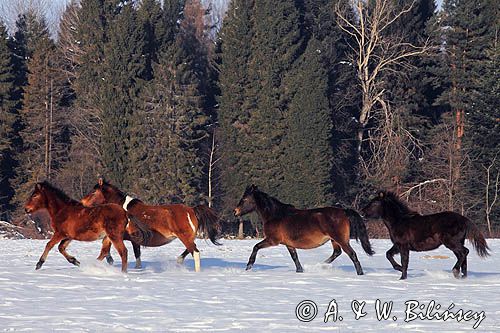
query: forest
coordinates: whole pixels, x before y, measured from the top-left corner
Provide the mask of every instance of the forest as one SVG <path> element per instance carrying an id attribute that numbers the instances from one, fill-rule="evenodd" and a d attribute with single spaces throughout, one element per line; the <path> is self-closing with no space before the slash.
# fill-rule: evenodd
<path id="1" fill-rule="evenodd" d="M 32 224 L 24 213 L 23 205 L 37 182 L 47 180 L 78 200 L 90 192 L 100 176 L 133 196 L 150 203 L 208 204 L 221 214 L 229 234 L 239 230 L 232 212 L 247 185 L 254 184 L 286 203 L 307 208 L 338 205 L 359 209 L 380 190 L 394 191 L 419 213 L 455 211 L 469 217 L 492 237 L 500 231 L 500 95 L 499 0 L 444 0 L 439 10 L 434 0 L 231 0 L 224 14 L 201 0 L 84 0 L 67 2 L 54 30 L 50 29 L 44 8 L 31 1 L 18 8 L 12 27 L 3 16 L 0 31 L 0 219 L 35 238 L 27 230 L 47 233 L 47 227 Z M 259 231 L 259 220 L 253 216 L 252 225 Z"/>

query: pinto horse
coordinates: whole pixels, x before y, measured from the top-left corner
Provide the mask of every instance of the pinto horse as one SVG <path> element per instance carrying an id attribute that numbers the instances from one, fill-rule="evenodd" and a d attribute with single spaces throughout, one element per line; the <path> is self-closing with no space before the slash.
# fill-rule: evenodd
<path id="1" fill-rule="evenodd" d="M 402 272 L 401 278 L 406 280 L 410 251 L 430 251 L 443 245 L 452 251 L 457 256 L 457 261 L 452 271 L 455 277 L 459 277 L 461 270 L 463 277 L 467 277 L 467 256 L 469 251 L 464 245 L 466 237 L 470 241 L 480 257 L 487 257 L 489 248 L 483 235 L 477 227 L 469 219 L 455 212 L 444 212 L 428 215 L 421 215 L 411 210 L 393 192 L 380 192 L 376 197 L 372 199 L 362 211 L 366 218 L 383 219 L 384 223 L 389 231 L 393 247 L 386 252 L 386 256 L 395 270 Z M 394 259 L 394 254 L 401 254 L 401 266 Z"/>
<path id="2" fill-rule="evenodd" d="M 281 202 L 258 189 L 255 185 L 247 187 L 238 205 L 234 211 L 234 216 L 241 216 L 256 211 L 263 223 L 265 239 L 255 245 L 245 270 L 250 270 L 256 260 L 257 252 L 261 249 L 282 244 L 286 246 L 296 266 L 296 272 L 304 272 L 295 249 L 310 249 L 318 247 L 331 240 L 334 252 L 325 262 L 331 264 L 344 250 L 353 262 L 358 275 L 362 275 L 363 271 L 356 254 L 349 243 L 351 231 L 355 238 L 360 240 L 364 250 L 369 256 L 373 254 L 364 223 L 360 215 L 353 210 L 334 207 L 328 207 L 302 210 Z"/>
<path id="3" fill-rule="evenodd" d="M 123 238 L 128 220 L 126 213 L 119 205 L 111 204 L 103 205 L 92 207 L 85 207 L 79 202 L 68 197 L 65 193 L 46 182 L 37 183 L 32 194 L 25 204 L 25 210 L 27 214 L 31 214 L 43 209 L 46 209 L 50 215 L 51 223 L 54 233 L 52 237 L 46 245 L 45 249 L 36 266 L 36 270 L 40 269 L 46 260 L 50 250 L 59 242 L 58 250 L 72 265 L 80 266 L 79 260 L 67 253 L 66 249 L 72 240 L 87 241 L 93 241 L 107 237 L 121 256 L 123 273 L 127 271 L 127 250 L 123 242 Z M 106 254 L 102 252 L 97 260 L 103 260 Z"/>
<path id="4" fill-rule="evenodd" d="M 136 267 L 140 267 L 140 245 L 151 247 L 161 246 L 168 243 L 178 237 L 187 249 L 178 257 L 177 263 L 182 264 L 186 256 L 190 253 L 193 257 L 195 262 L 195 271 L 200 272 L 200 255 L 195 243 L 196 236 L 199 228 L 216 246 L 221 244 L 217 241 L 217 237 L 219 230 L 218 217 L 214 210 L 204 205 L 194 207 L 190 207 L 182 204 L 177 204 L 153 206 L 145 204 L 141 200 L 133 198 L 127 195 L 114 186 L 99 178 L 98 182 L 91 193 L 84 197 L 81 201 L 85 206 L 91 206 L 96 204 L 109 203 L 119 204 L 126 210 L 128 215 L 137 219 L 147 226 L 152 232 L 151 238 L 147 241 L 138 241 L 131 240 L 136 258 Z M 110 244 L 104 240 L 102 251 L 109 253 L 110 248 Z"/>

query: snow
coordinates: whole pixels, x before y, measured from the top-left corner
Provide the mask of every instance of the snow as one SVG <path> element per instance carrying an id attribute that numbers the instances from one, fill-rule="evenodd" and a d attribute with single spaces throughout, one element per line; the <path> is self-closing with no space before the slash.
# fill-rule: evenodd
<path id="1" fill-rule="evenodd" d="M 393 270 L 385 257 L 385 251 L 391 246 L 388 240 L 373 240 L 375 255 L 369 258 L 357 243 L 353 244 L 365 272 L 365 276 L 357 276 L 349 259 L 344 253 L 331 265 L 321 263 L 332 253 L 329 244 L 313 250 L 298 250 L 305 273 L 295 274 L 295 267 L 284 246 L 260 250 L 253 271 L 243 271 L 256 240 L 225 240 L 223 246 L 216 247 L 199 239 L 198 246 L 201 250 L 202 272 L 197 274 L 190 256 L 182 266 L 176 265 L 176 258 L 184 249 L 179 241 L 157 248 L 143 248 L 143 269 L 134 269 L 133 253 L 129 242 L 129 273 L 121 274 L 119 258 L 114 251 L 115 263 L 113 267 L 96 261 L 100 246 L 99 242 L 87 243 L 73 242 L 67 251 L 81 261 L 81 267 L 72 266 L 54 248 L 41 270 L 35 272 L 34 267 L 47 241 L 0 239 L 0 331 L 30 331 L 113 332 L 162 331 L 189 332 L 208 331 L 231 332 L 240 330 L 245 332 L 348 331 L 430 331 L 453 332 L 471 331 L 477 320 L 463 321 L 416 320 L 405 323 L 405 301 L 415 300 L 427 304 L 433 300 L 442 307 L 441 312 L 454 304 L 452 311 L 470 310 L 476 313 L 484 312 L 485 318 L 478 326 L 478 332 L 498 332 L 500 328 L 500 257 L 496 254 L 500 248 L 500 240 L 489 240 L 493 255 L 485 260 L 479 259 L 469 243 L 469 278 L 456 280 L 450 272 L 455 262 L 452 253 L 444 248 L 424 253 L 411 252 L 409 278 L 405 281 L 398 280 L 400 273 Z M 310 322 L 300 322 L 295 316 L 296 307 L 302 300 L 310 300 L 317 304 L 318 316 Z M 378 321 L 374 309 L 378 298 L 382 302 L 394 301 L 390 319 Z M 323 319 L 328 306 L 334 298 L 342 321 L 324 323 Z M 368 314 L 356 321 L 350 304 L 354 300 L 367 303 L 363 309 Z"/>

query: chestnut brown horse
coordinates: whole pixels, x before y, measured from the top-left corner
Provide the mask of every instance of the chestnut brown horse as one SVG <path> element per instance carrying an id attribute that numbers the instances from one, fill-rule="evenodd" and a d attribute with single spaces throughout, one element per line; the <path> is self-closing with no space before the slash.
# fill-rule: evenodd
<path id="1" fill-rule="evenodd" d="M 147 226 L 152 232 L 152 237 L 146 242 L 138 242 L 132 241 L 134 251 L 136 259 L 136 267 L 140 267 L 140 245 L 151 247 L 161 246 L 168 243 L 177 238 L 183 243 L 186 249 L 178 258 L 178 263 L 181 264 L 189 253 L 193 256 L 195 263 L 195 271 L 200 271 L 200 255 L 195 243 L 196 236 L 199 228 L 216 245 L 220 245 L 217 240 L 219 230 L 218 217 L 214 210 L 206 206 L 202 205 L 194 207 L 190 207 L 182 204 L 160 205 L 156 206 L 144 204 L 141 200 L 132 198 L 124 193 L 114 186 L 106 182 L 101 177 L 91 193 L 84 197 L 81 201 L 84 205 L 89 206 L 105 203 L 113 203 L 121 205 L 127 212 L 128 215 L 137 219 Z M 109 253 L 110 247 L 109 242 L 104 241 L 102 251 Z"/>
<path id="2" fill-rule="evenodd" d="M 257 252 L 261 249 L 282 244 L 286 246 L 296 266 L 296 272 L 304 272 L 298 258 L 296 248 L 303 249 L 310 249 L 318 247 L 331 240 L 334 252 L 325 262 L 331 264 L 344 250 L 353 262 L 358 275 L 362 275 L 363 271 L 356 254 L 349 243 L 351 233 L 356 239 L 360 239 L 364 251 L 369 255 L 373 254 L 364 223 L 360 215 L 353 210 L 334 207 L 329 207 L 301 210 L 291 205 L 285 204 L 261 191 L 254 185 L 247 187 L 238 205 L 234 211 L 234 216 L 241 216 L 256 211 L 263 223 L 265 239 L 255 245 L 247 265 L 247 270 L 251 269 L 256 259 Z"/>
<path id="3" fill-rule="evenodd" d="M 394 246 L 386 252 L 386 256 L 395 270 L 402 272 L 401 279 L 406 279 L 409 260 L 409 251 L 430 251 L 443 245 L 452 251 L 457 256 L 457 261 L 452 271 L 454 276 L 458 278 L 462 270 L 463 277 L 467 277 L 467 256 L 469 251 L 464 245 L 466 237 L 471 242 L 480 257 L 487 257 L 489 248 L 483 235 L 476 225 L 465 217 L 455 212 L 444 212 L 428 215 L 421 215 L 411 210 L 393 192 L 380 192 L 376 197 L 372 199 L 362 211 L 366 218 L 382 219 L 390 234 Z M 396 262 L 393 257 L 400 252 L 402 266 Z"/>
<path id="4" fill-rule="evenodd" d="M 121 256 L 123 273 L 127 271 L 127 250 L 123 242 L 123 238 L 128 220 L 126 213 L 119 205 L 111 204 L 103 205 L 92 207 L 85 207 L 79 202 L 70 198 L 64 193 L 47 182 L 37 183 L 32 194 L 25 204 L 25 209 L 26 213 L 31 214 L 43 209 L 47 210 L 50 216 L 51 226 L 54 232 L 52 237 L 46 245 L 45 249 L 36 266 L 37 270 L 41 268 L 47 257 L 50 250 L 59 242 L 58 251 L 73 265 L 79 266 L 79 261 L 74 257 L 67 253 L 66 249 L 72 240 L 87 241 L 93 241 L 107 237 Z M 102 252 L 98 258 L 100 260 L 105 258 L 106 253 Z"/>

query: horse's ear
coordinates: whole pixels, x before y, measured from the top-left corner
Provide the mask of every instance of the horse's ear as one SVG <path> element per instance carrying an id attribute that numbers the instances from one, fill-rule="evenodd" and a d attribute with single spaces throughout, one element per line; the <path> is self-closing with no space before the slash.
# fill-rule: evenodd
<path id="1" fill-rule="evenodd" d="M 41 190 L 41 184 L 40 183 L 36 183 L 35 189 L 36 188 L 37 190 Z"/>
<path id="2" fill-rule="evenodd" d="M 385 194 L 385 193 L 381 191 L 380 193 L 379 191 L 379 198 L 382 198 L 380 199 L 384 198 Z"/>
<path id="3" fill-rule="evenodd" d="M 252 184 L 251 187 L 252 191 L 256 191 L 258 189 L 256 185 Z"/>
<path id="4" fill-rule="evenodd" d="M 103 186 L 104 181 L 103 178 L 104 177 L 99 177 L 98 180 L 98 184 L 99 186 Z"/>

